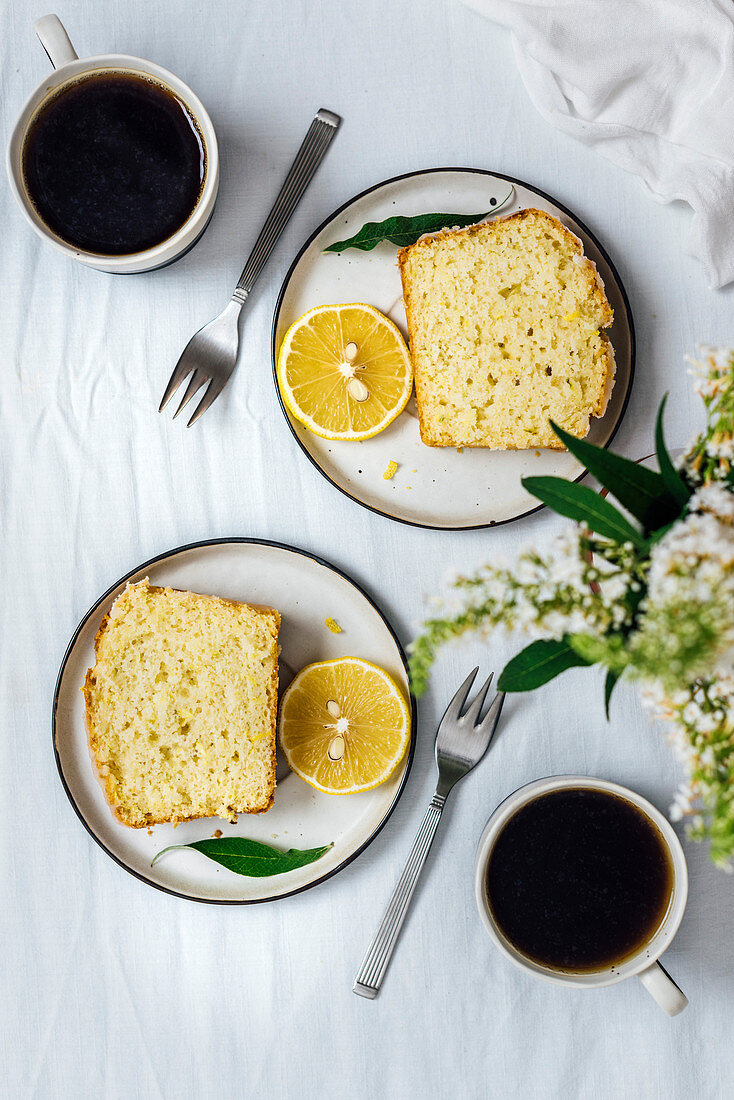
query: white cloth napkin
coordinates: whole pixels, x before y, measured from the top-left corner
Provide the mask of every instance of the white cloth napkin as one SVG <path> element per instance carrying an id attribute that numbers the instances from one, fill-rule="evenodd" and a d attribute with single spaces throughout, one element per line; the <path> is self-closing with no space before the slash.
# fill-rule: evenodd
<path id="1" fill-rule="evenodd" d="M 734 4 L 727 0 L 463 0 L 469 6 L 511 30 L 520 73 L 534 105 L 548 122 L 600 152 L 621 167 L 640 176 L 660 202 L 682 199 L 692 207 L 694 215 L 687 250 L 704 264 L 712 289 L 734 280 Z"/>

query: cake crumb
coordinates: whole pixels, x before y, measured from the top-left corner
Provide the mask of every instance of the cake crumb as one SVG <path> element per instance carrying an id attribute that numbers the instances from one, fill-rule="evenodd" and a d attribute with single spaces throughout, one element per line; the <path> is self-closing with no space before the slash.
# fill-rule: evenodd
<path id="1" fill-rule="evenodd" d="M 334 634 L 338 634 L 342 632 L 341 626 L 331 617 L 327 617 L 324 621 L 324 623 L 328 630 Z"/>
<path id="2" fill-rule="evenodd" d="M 217 839 L 221 838 L 223 834 L 221 829 L 216 829 L 212 835 L 213 838 Z"/>
<path id="3" fill-rule="evenodd" d="M 395 460 L 390 460 L 382 476 L 384 480 L 391 480 L 399 468 L 399 464 Z"/>

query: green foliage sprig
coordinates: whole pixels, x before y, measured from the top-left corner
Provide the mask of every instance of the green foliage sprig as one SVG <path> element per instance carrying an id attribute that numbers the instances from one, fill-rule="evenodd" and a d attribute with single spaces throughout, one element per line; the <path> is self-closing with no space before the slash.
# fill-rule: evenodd
<path id="1" fill-rule="evenodd" d="M 453 583 L 457 607 L 427 620 L 411 648 L 411 677 L 417 695 L 426 689 L 437 652 L 447 641 L 467 633 L 486 635 L 496 627 L 530 631 L 536 638 L 506 665 L 497 684 L 503 691 L 518 692 L 537 689 L 569 669 L 601 664 L 606 670 L 604 702 L 608 717 L 612 693 L 622 677 L 641 682 L 646 705 L 669 723 L 669 735 L 686 765 L 688 776 L 676 794 L 670 816 L 687 818 L 691 835 L 710 839 L 712 858 L 725 865 L 734 859 L 734 349 L 704 349 L 704 362 L 697 364 L 697 384 L 707 412 L 706 427 L 677 466 L 672 460 L 664 439 L 662 401 L 655 424 L 656 470 L 580 440 L 553 424 L 555 433 L 609 494 L 607 498 L 587 486 L 552 477 L 525 478 L 526 489 L 558 514 L 577 522 L 542 551 L 525 549 L 512 566 L 493 565 Z"/>
<path id="2" fill-rule="evenodd" d="M 574 520 L 606 541 L 586 539 L 580 551 L 593 558 L 595 553 L 613 565 L 620 557 L 616 550 L 633 554 L 638 573 L 643 574 L 657 534 L 681 516 L 693 490 L 672 464 L 662 429 L 663 401 L 658 417 L 658 463 L 673 473 L 664 475 L 571 435 L 552 422 L 553 430 L 566 446 L 638 522 L 635 526 L 616 506 L 589 487 L 558 477 L 524 477 L 525 488 L 558 514 Z M 591 648 L 597 641 L 596 634 L 589 637 L 580 631 L 556 639 L 535 641 L 508 663 L 497 682 L 501 690 L 516 692 L 535 689 L 570 668 L 596 663 L 602 657 L 592 655 Z M 427 686 L 430 670 L 438 648 L 449 639 L 487 624 L 516 626 L 510 605 L 490 606 L 486 603 L 468 606 L 451 619 L 430 619 L 411 648 L 411 672 L 414 691 L 421 694 Z M 643 589 L 639 582 L 636 590 L 629 586 L 628 613 L 611 635 L 622 639 L 634 629 L 636 609 Z M 557 587 L 551 609 L 541 608 L 540 619 L 548 609 L 567 614 L 579 597 L 575 591 L 564 596 L 563 587 Z M 599 583 L 600 576 L 591 564 L 582 579 L 590 587 Z M 515 584 L 509 572 L 504 578 L 510 597 Z M 623 649 L 617 642 L 607 640 L 606 649 Z"/>

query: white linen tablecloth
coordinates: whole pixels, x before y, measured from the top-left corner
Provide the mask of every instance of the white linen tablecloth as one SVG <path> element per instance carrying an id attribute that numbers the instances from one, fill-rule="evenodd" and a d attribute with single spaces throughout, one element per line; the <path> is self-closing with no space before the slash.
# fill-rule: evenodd
<path id="1" fill-rule="evenodd" d="M 377 598 L 407 644 L 429 593 L 440 591 L 445 573 L 544 537 L 561 522 L 547 513 L 493 531 L 451 535 L 414 530 L 375 516 L 342 497 L 303 459 L 279 411 L 270 374 L 269 332 L 276 291 L 296 247 L 327 213 L 361 188 L 399 172 L 440 165 L 478 165 L 525 178 L 570 205 L 606 244 L 629 291 L 639 336 L 637 378 L 617 446 L 632 457 L 649 452 L 655 406 L 667 389 L 670 443 L 682 445 L 701 416 L 682 359 L 699 341 L 732 342 L 732 291 L 708 292 L 701 267 L 684 254 L 685 210 L 655 205 L 638 181 L 546 125 L 526 99 L 505 32 L 456 3 L 377 0 L 129 1 L 123 5 L 67 0 L 59 12 L 80 54 L 115 50 L 150 57 L 187 79 L 208 106 L 220 137 L 223 165 L 219 204 L 207 235 L 188 257 L 166 270 L 137 277 L 110 277 L 67 261 L 36 239 L 0 186 L 0 560 L 2 583 L 0 650 L 2 843 L 0 1095 L 15 1098 L 443 1097 L 725 1098 L 734 1083 L 734 880 L 711 867 L 704 848 L 686 844 L 691 876 L 689 911 L 665 962 L 692 1001 L 684 1015 L 668 1020 L 635 981 L 588 993 L 546 985 L 518 972 L 495 951 L 479 923 L 472 894 L 473 849 L 488 815 L 505 794 L 538 775 L 574 771 L 627 782 L 665 809 L 677 779 L 675 761 L 628 686 L 614 696 L 611 723 L 604 720 L 600 677 L 573 671 L 535 695 L 509 700 L 498 739 L 485 763 L 457 789 L 381 997 L 372 1004 L 352 995 L 351 982 L 432 792 L 434 725 L 450 693 L 474 662 L 499 668 L 513 644 L 458 647 L 443 656 L 421 714 L 414 771 L 393 819 L 363 856 L 323 886 L 275 904 L 237 910 L 197 905 L 160 894 L 125 874 L 92 843 L 75 816 L 59 783 L 51 751 L 50 708 L 58 665 L 77 620 L 103 589 L 138 562 L 186 541 L 231 534 L 267 537 L 305 547 L 345 568 Z M 313 111 L 322 104 L 343 114 L 344 126 L 249 304 L 241 364 L 230 387 L 192 432 L 155 410 L 172 366 L 188 335 L 223 306 Z M 0 11 L 0 70 L 3 135 L 48 65 L 31 24 L 44 11 L 27 0 L 9 0 Z"/>

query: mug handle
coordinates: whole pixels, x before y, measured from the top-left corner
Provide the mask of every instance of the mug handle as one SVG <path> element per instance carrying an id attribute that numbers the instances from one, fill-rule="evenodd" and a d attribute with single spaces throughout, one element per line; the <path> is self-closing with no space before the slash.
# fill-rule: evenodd
<path id="1" fill-rule="evenodd" d="M 54 13 L 43 17 L 35 22 L 34 28 L 38 37 L 54 68 L 57 69 L 73 61 L 78 60 L 78 56 L 60 19 Z"/>
<path id="2" fill-rule="evenodd" d="M 670 1016 L 674 1016 L 684 1010 L 689 1002 L 689 1000 L 658 961 L 651 966 L 641 972 L 637 975 L 645 987 L 661 1008 Z"/>

